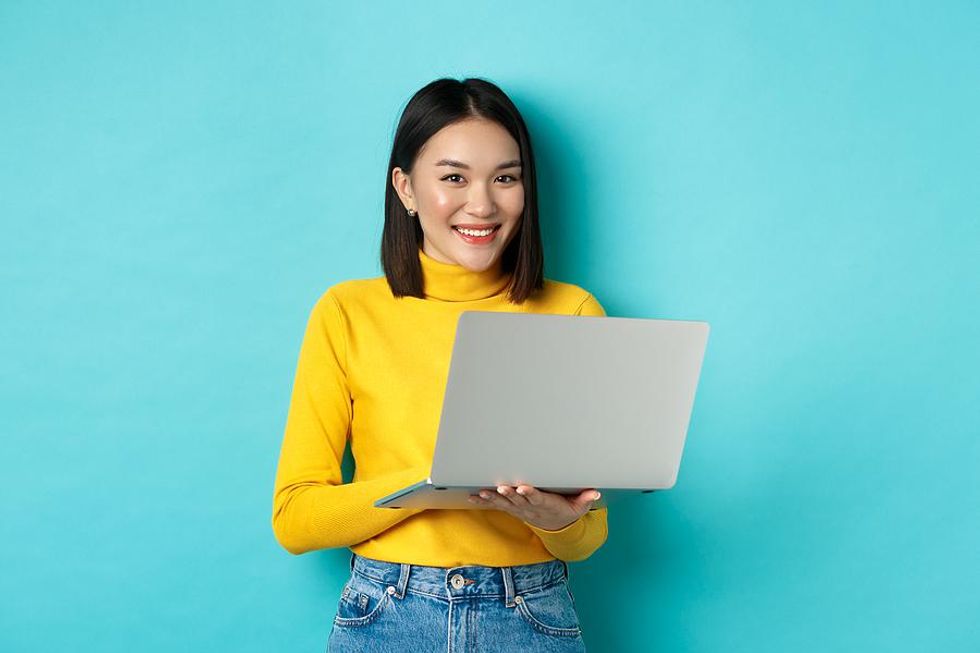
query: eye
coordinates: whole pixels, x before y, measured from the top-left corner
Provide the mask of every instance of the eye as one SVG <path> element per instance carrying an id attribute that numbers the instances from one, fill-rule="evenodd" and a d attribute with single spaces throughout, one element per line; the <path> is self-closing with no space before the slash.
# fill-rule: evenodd
<path id="1" fill-rule="evenodd" d="M 503 179 L 505 183 L 514 183 L 520 179 L 516 177 L 511 175 L 502 175 L 497 177 L 497 179 Z M 461 175 L 453 173 L 445 176 L 440 179 L 446 181 L 452 181 L 452 183 L 459 183 L 455 181 L 454 182 L 454 178 L 462 180 Z"/>

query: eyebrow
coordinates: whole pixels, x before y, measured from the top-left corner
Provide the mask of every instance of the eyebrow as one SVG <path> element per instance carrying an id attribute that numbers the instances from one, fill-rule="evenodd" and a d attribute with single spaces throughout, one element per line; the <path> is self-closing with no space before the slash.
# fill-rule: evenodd
<path id="1" fill-rule="evenodd" d="M 449 166 L 469 170 L 470 168 L 468 165 L 459 161 L 451 159 L 442 159 L 434 164 L 436 166 Z M 520 160 L 511 160 L 502 163 L 497 166 L 495 170 L 499 170 L 516 167 L 522 167 Z"/>

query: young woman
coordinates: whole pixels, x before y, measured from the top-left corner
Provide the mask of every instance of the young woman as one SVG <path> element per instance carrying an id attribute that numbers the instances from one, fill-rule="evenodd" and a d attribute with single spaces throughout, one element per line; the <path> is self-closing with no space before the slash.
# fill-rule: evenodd
<path id="1" fill-rule="evenodd" d="M 584 651 L 579 622 L 567 582 L 569 561 L 584 560 L 603 544 L 607 535 L 607 509 L 589 510 L 599 493 L 589 489 L 571 498 L 525 486 L 488 488 L 470 499 L 474 509 L 393 509 L 372 507 L 375 500 L 429 475 L 457 318 L 465 310 L 522 312 L 603 316 L 605 311 L 591 294 L 577 286 L 543 278 L 543 255 L 538 221 L 535 165 L 526 125 L 512 101 L 495 85 L 482 79 L 439 79 L 418 90 L 404 110 L 395 135 L 386 180 L 385 221 L 381 247 L 382 277 L 344 281 L 327 289 L 312 309 L 300 351 L 275 484 L 272 528 L 279 543 L 292 554 L 339 546 L 352 549 L 351 574 L 341 596 L 327 645 L 330 651 L 558 651 Z M 343 483 L 340 463 L 349 440 L 356 466 L 353 482 Z"/>

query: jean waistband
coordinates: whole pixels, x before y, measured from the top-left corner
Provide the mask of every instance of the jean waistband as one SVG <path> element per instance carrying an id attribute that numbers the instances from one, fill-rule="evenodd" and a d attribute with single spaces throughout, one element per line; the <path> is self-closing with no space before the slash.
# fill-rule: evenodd
<path id="1" fill-rule="evenodd" d="M 504 567 L 471 566 L 439 567 L 381 561 L 351 553 L 351 571 L 392 588 L 388 590 L 402 599 L 407 589 L 432 595 L 453 598 L 472 596 L 490 597 L 495 596 L 503 597 L 510 608 L 518 595 L 551 585 L 568 578 L 568 565 L 559 559 L 537 563 Z"/>

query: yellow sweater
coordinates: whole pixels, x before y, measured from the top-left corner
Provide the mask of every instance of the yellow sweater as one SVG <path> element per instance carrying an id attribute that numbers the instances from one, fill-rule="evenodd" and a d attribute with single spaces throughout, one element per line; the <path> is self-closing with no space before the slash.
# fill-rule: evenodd
<path id="1" fill-rule="evenodd" d="M 479 273 L 432 259 L 419 249 L 426 298 L 393 297 L 384 276 L 346 281 L 331 286 L 313 306 L 301 346 L 275 481 L 272 526 L 278 542 L 290 553 L 299 554 L 320 548 L 348 547 L 360 555 L 380 560 L 444 567 L 465 565 L 510 566 L 560 559 L 567 561 L 584 560 L 603 544 L 607 536 L 607 508 L 595 509 L 560 531 L 541 530 L 503 511 L 492 509 L 397 509 L 372 507 L 375 500 L 429 476 L 458 315 L 465 310 L 522 312 L 605 316 L 604 310 L 592 295 L 576 285 L 547 280 L 544 287 L 522 305 L 509 304 L 505 290 L 510 277 L 496 269 Z M 349 440 L 356 467 L 352 483 L 342 483 L 341 462 Z"/>

